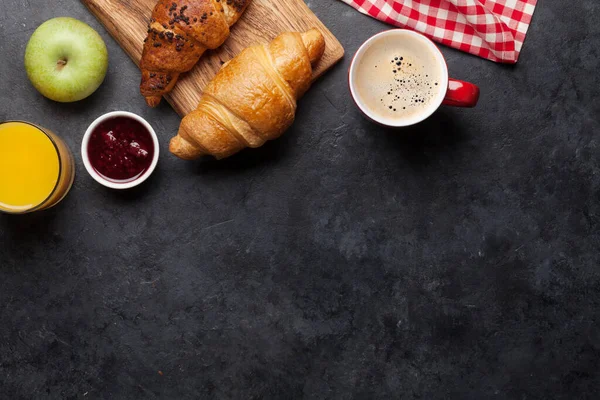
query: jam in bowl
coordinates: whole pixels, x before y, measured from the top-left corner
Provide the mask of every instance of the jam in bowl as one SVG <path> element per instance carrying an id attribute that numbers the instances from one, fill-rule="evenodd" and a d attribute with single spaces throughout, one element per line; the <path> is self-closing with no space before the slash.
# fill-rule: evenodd
<path id="1" fill-rule="evenodd" d="M 136 186 L 145 180 L 153 171 L 158 161 L 159 149 L 157 137 L 151 126 L 142 118 L 133 113 L 123 112 L 112 112 L 102 116 L 92 123 L 86 132 L 82 144 L 82 156 L 86 169 L 95 180 L 107 187 L 118 189 L 124 189 Z"/>

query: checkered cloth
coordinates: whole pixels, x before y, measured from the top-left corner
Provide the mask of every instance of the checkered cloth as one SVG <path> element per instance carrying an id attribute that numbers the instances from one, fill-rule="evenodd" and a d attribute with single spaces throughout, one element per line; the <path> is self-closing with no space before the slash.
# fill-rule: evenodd
<path id="1" fill-rule="evenodd" d="M 520 53 L 536 4 L 538 0 L 341 0 L 363 13 L 395 26 L 409 28 L 422 33 L 434 40 L 444 44 L 496 62 L 509 63 L 516 63 Z"/>

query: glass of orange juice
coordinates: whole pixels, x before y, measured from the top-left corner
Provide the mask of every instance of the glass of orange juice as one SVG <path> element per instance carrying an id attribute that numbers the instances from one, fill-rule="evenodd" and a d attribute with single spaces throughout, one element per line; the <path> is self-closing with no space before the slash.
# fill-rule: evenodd
<path id="1" fill-rule="evenodd" d="M 15 214 L 21 214 L 49 208 L 57 204 L 66 196 L 72 185 L 75 173 L 73 155 L 63 140 L 49 130 L 34 124 L 22 121 L 0 122 L 0 212 Z"/>

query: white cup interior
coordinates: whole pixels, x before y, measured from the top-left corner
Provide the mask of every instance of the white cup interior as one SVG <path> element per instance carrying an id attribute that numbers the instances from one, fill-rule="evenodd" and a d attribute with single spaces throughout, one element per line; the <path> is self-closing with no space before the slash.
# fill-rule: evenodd
<path id="1" fill-rule="evenodd" d="M 89 126 L 84 135 L 81 147 L 82 160 L 87 171 L 97 182 L 107 187 L 115 189 L 126 189 L 134 187 L 145 181 L 152 173 L 155 169 L 159 158 L 159 144 L 157 136 L 154 130 L 146 120 L 134 113 L 122 111 L 115 111 L 103 115 L 99 117 Z M 135 120 L 141 123 L 148 131 L 151 134 L 154 147 L 154 153 L 152 162 L 149 168 L 138 178 L 132 181 L 123 183 L 111 181 L 104 178 L 94 170 L 90 162 L 88 152 L 88 145 L 92 133 L 98 125 L 107 120 L 116 117 L 127 117 Z"/>
<path id="2" fill-rule="evenodd" d="M 444 58 L 441 52 L 433 42 L 424 36 L 414 31 L 403 29 L 394 29 L 379 33 L 368 40 L 358 49 L 351 63 L 349 71 L 349 85 L 352 97 L 359 108 L 368 118 L 381 124 L 392 127 L 403 127 L 416 124 L 424 120 L 430 116 L 439 108 L 443 101 L 447 91 L 448 81 L 448 69 Z M 428 52 L 437 64 L 440 80 L 438 87 L 439 89 L 432 100 L 428 103 L 428 107 L 424 109 L 422 113 L 412 114 L 406 117 L 388 118 L 375 113 L 372 108 L 367 106 L 359 94 L 356 85 L 358 77 L 357 70 L 366 51 L 372 47 L 381 44 L 385 39 L 386 43 L 390 39 L 401 41 L 410 41 L 422 48 L 424 52 Z"/>

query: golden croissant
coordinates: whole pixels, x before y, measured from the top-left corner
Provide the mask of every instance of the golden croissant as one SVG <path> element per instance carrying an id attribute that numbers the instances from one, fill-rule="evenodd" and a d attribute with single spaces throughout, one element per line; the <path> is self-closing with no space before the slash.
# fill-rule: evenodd
<path id="1" fill-rule="evenodd" d="M 312 65 L 322 57 L 325 47 L 324 37 L 316 28 L 303 33 L 291 32 L 282 34 L 267 45 L 259 45 L 248 48 L 226 64 L 206 87 L 197 109 L 183 119 L 177 136 L 170 141 L 170 152 L 183 159 L 194 159 L 204 155 L 212 155 L 218 159 L 230 156 L 247 147 L 257 148 L 263 145 L 266 141 L 278 138 L 294 121 L 298 100 L 310 87 L 312 76 Z"/>
<path id="2" fill-rule="evenodd" d="M 163 95 L 169 93 L 173 88 L 181 73 L 191 70 L 206 50 L 218 48 L 228 37 L 230 32 L 229 27 L 235 24 L 252 0 L 160 0 L 154 8 L 148 30 L 148 35 L 145 40 L 141 62 L 142 80 L 140 87 L 141 92 L 149 106 L 156 107 L 160 102 Z"/>

